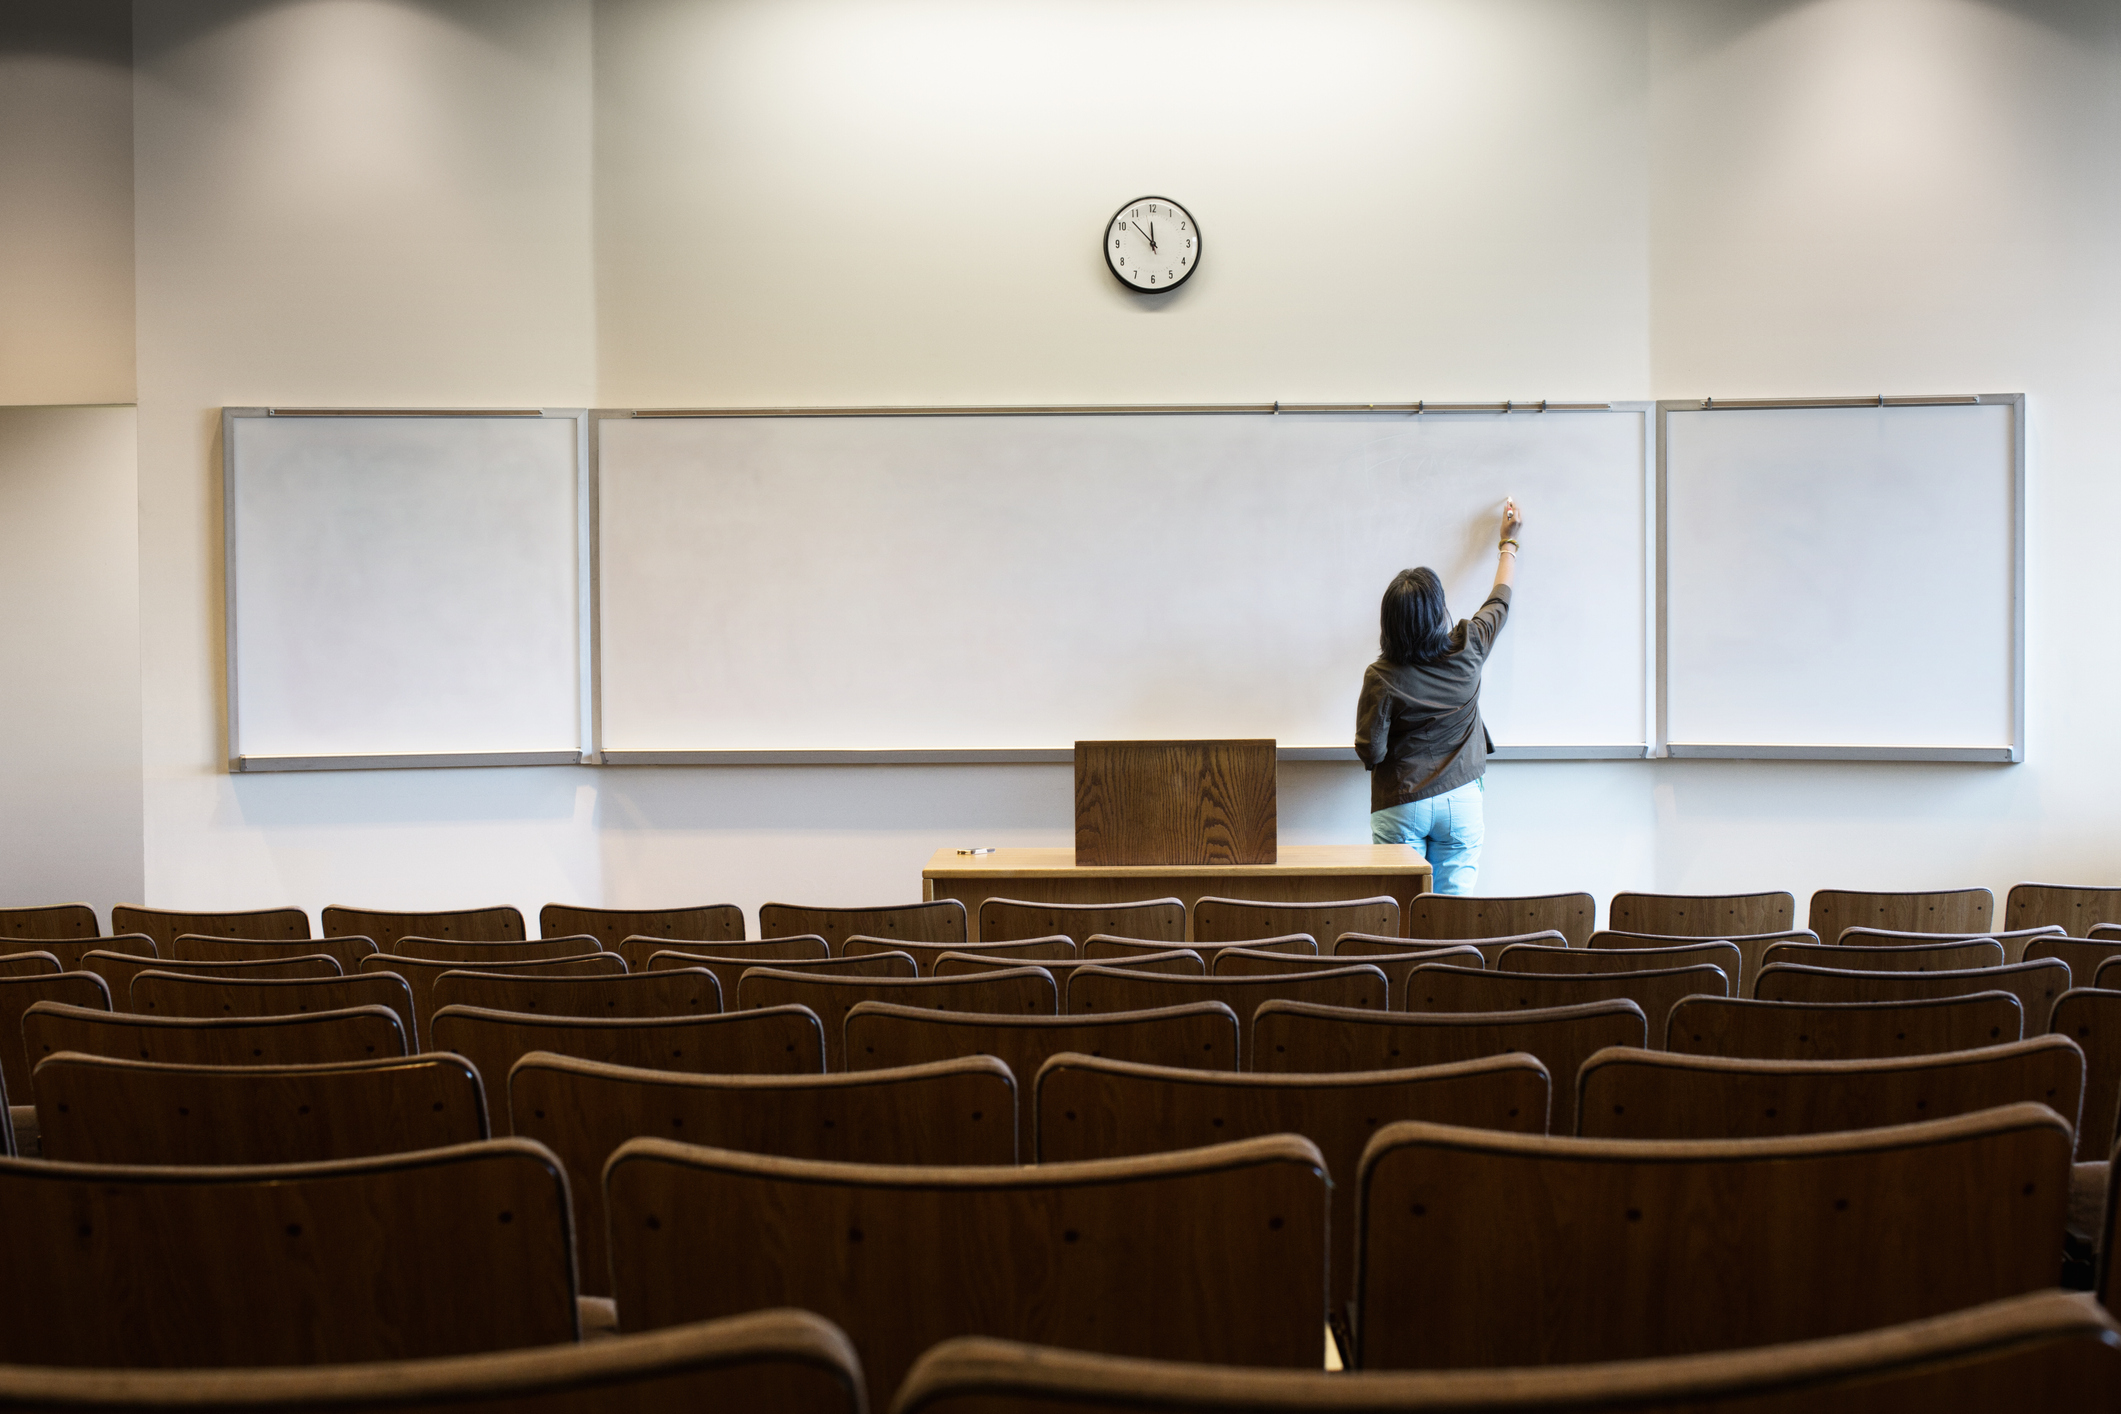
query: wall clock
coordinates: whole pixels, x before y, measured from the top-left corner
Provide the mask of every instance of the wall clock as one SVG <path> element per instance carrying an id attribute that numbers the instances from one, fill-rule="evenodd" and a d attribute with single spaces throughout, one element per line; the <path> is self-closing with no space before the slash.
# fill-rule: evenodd
<path id="1" fill-rule="evenodd" d="M 1110 222 L 1104 240 L 1107 266 L 1125 287 L 1138 292 L 1165 291 L 1182 284 L 1199 268 L 1202 246 L 1198 224 L 1184 208 L 1164 197 L 1146 196 L 1123 205 Z"/>

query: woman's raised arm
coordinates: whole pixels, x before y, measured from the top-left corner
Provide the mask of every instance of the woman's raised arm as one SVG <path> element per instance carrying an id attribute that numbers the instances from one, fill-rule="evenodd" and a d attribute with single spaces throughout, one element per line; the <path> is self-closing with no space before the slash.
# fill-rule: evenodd
<path id="1" fill-rule="evenodd" d="M 1519 545 L 1518 540 L 1522 527 L 1522 517 L 1513 498 L 1506 498 L 1502 514 L 1497 568 L 1494 583 L 1497 588 L 1512 585 Z"/>

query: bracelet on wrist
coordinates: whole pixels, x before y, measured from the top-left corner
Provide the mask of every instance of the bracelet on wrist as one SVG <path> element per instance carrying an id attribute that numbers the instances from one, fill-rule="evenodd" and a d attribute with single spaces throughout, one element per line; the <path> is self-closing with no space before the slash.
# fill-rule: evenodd
<path id="1" fill-rule="evenodd" d="M 1514 538 L 1504 538 L 1499 543 L 1498 550 L 1507 547 L 1514 549 L 1519 546 L 1519 542 Z"/>

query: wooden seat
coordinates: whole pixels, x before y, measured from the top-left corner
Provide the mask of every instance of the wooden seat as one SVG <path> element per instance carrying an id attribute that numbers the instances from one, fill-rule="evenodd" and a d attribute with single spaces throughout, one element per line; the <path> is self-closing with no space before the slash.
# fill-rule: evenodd
<path id="1" fill-rule="evenodd" d="M 72 972 L 86 971 L 85 960 L 91 952 L 114 952 L 151 959 L 159 955 L 154 941 L 140 933 L 78 939 L 0 940 L 0 955 L 19 955 L 27 953 L 45 953 L 57 958 L 63 971 Z"/>
<path id="2" fill-rule="evenodd" d="M 2094 926 L 2102 924 L 2121 924 L 2121 887 L 2088 887 L 2019 882 L 2007 892 L 2003 920 L 2006 927 L 2013 930 L 2046 925 L 2060 926 L 2070 937 L 2087 937 Z"/>
<path id="3" fill-rule="evenodd" d="M 1622 1139 L 1740 1139 L 1870 1128 L 1942 1118 L 2022 1102 L 2042 1103 L 2075 1125 L 2083 1103 L 2085 1057 L 2060 1036 L 2043 1036 L 1974 1050 L 1886 1059 L 1842 1061 L 1771 1061 L 1682 1055 L 1619 1047 L 1593 1055 L 1578 1074 L 1580 1137 Z"/>
<path id="4" fill-rule="evenodd" d="M 95 910 L 87 903 L 45 906 L 0 908 L 0 943 L 22 939 L 74 940 L 96 938 L 102 930 Z"/>
<path id="5" fill-rule="evenodd" d="M 1018 1084 L 1019 1155 L 1035 1154 L 1034 1107 L 1029 1099 L 1038 1070 L 1052 1055 L 1073 1052 L 1162 1066 L 1235 1071 L 1238 1058 L 1238 1019 L 1230 1007 L 1218 1002 L 1201 1002 L 1146 1011 L 1095 1016 L 1003 1016 L 930 1010 L 879 1002 L 860 1002 L 848 1013 L 845 1021 L 846 1070 L 850 1072 L 914 1065 L 972 1055 L 992 1056 L 1007 1065 Z"/>
<path id="6" fill-rule="evenodd" d="M 1732 978 L 1734 991 L 1742 995 L 1749 993 L 1752 980 L 1758 973 L 1766 949 L 1778 943 L 1787 942 L 1818 943 L 1821 937 L 1806 928 L 1733 936 L 1719 939 L 1739 948 L 1742 960 L 1741 976 Z M 1615 930 L 1601 930 L 1592 934 L 1586 946 L 1595 949 L 1617 948 L 1621 949 L 1676 946 L 1700 941 L 1689 936 L 1645 933 Z"/>
<path id="7" fill-rule="evenodd" d="M 187 933 L 178 937 L 164 952 L 175 960 L 205 962 L 240 962 L 326 954 L 333 957 L 345 973 L 350 974 L 358 970 L 361 959 L 379 951 L 373 940 L 359 935 L 304 939 L 297 942 L 214 937 Z"/>
<path id="8" fill-rule="evenodd" d="M 1808 926 L 1823 939 L 1838 939 L 1844 927 L 1861 926 L 1900 931 L 1981 934 L 1990 926 L 1994 900 L 1990 889 L 1976 888 L 1927 892 L 1876 892 L 1852 890 L 1818 890 L 1812 894 L 1808 909 Z"/>
<path id="9" fill-rule="evenodd" d="M 1401 940 L 1385 940 L 1371 935 L 1345 934 L 1335 941 L 1330 956 L 1334 962 L 1357 962 L 1377 967 L 1384 972 L 1390 985 L 1390 1005 L 1393 1010 L 1404 1009 L 1406 981 L 1413 968 L 1425 962 L 1442 962 L 1470 967 L 1490 965 L 1491 959 L 1484 945 L 1469 943 L 1453 944 L 1426 940 L 1412 943 Z M 1544 933 L 1535 936 L 1552 939 L 1558 946 L 1563 941 L 1559 933 Z"/>
<path id="10" fill-rule="evenodd" d="M 83 968 L 102 977 L 109 988 L 115 1009 L 129 1009 L 132 979 L 148 971 L 188 976 L 240 980 L 287 978 L 324 979 L 345 975 L 337 959 L 325 954 L 301 955 L 255 961 L 223 962 L 190 962 L 160 959 L 98 950 L 86 954 L 82 960 Z"/>
<path id="11" fill-rule="evenodd" d="M 765 903 L 758 908 L 761 937 L 772 938 L 811 934 L 824 937 L 835 955 L 846 938 L 860 936 L 906 942 L 962 943 L 968 940 L 967 915 L 964 903 L 951 898 L 922 903 L 868 908 L 821 908 L 779 903 Z"/>
<path id="12" fill-rule="evenodd" d="M 816 1074 L 822 1070 L 822 1037 L 817 1016 L 803 1007 L 778 1007 L 713 1015 L 654 1018 L 596 1018 L 541 1016 L 453 1005 L 436 1012 L 433 1022 L 436 1049 L 457 1053 L 473 1063 L 493 1100 L 494 1122 L 498 1129 L 507 1110 L 502 1100 L 511 1068 L 523 1056 L 536 1051 L 636 1068 L 707 1074 Z"/>
<path id="13" fill-rule="evenodd" d="M 131 982 L 129 1011 L 151 1017 L 259 1017 L 321 1013 L 370 1006 L 386 1006 L 399 1016 L 409 1043 L 418 1036 L 411 990 L 403 978 L 389 973 L 369 973 L 325 978 L 255 979 L 198 976 L 150 970 L 141 973 Z"/>
<path id="14" fill-rule="evenodd" d="M 0 977 L 15 977 L 59 974 L 65 970 L 57 956 L 50 952 L 41 950 L 9 954 L 0 954 Z M 115 955 L 90 952 L 89 958 Z M 97 971 L 92 964 L 81 970 Z"/>
<path id="15" fill-rule="evenodd" d="M 1440 964 L 1425 964 L 1414 969 L 1408 980 L 1407 1007 L 1408 1012 L 1503 1012 L 1515 1009 L 1548 1009 L 1623 997 L 1638 1004 L 1647 1020 L 1649 1048 L 1660 1049 L 1662 1027 L 1673 1006 L 1689 996 L 1725 997 L 1729 994 L 1728 974 L 1713 964 L 1601 974 L 1541 974 L 1476 970 Z"/>
<path id="16" fill-rule="evenodd" d="M 1861 1003 L 1809 1003 L 1697 997 L 1675 1005 L 1667 1023 L 1667 1048 L 1675 1053 L 1775 1060 L 1863 1060 L 1958 1051 L 2022 1039 L 2024 1009 L 2016 996 L 2005 991 L 1908 1001 Z"/>
<path id="17" fill-rule="evenodd" d="M 764 965 L 780 970 L 848 977 L 916 977 L 920 969 L 911 955 L 896 951 L 850 957 L 760 961 L 740 958 L 726 959 L 691 953 L 659 952 L 649 957 L 646 971 L 653 972 L 698 968 L 712 972 L 720 983 L 724 1009 L 732 1008 L 742 973 Z"/>
<path id="18" fill-rule="evenodd" d="M 1304 933 L 1316 939 L 1332 939 L 1350 932 L 1395 936 L 1401 935 L 1401 909 L 1395 898 L 1384 896 L 1329 902 L 1305 903 L 1267 902 L 1208 896 L 1199 898 L 1191 908 L 1191 936 L 1196 944 L 1228 944 Z"/>
<path id="19" fill-rule="evenodd" d="M 863 1001 L 878 1001 L 932 1010 L 1022 1016 L 1059 1014 L 1059 994 L 1052 975 L 1032 965 L 983 973 L 944 977 L 887 978 L 879 977 L 849 978 L 769 968 L 751 968 L 739 981 L 736 1004 L 740 1010 L 802 1004 L 816 1013 L 825 1028 L 825 1069 L 843 1070 L 843 1027 L 848 1011 Z"/>
<path id="20" fill-rule="evenodd" d="M 651 936 L 633 936 L 622 941 L 617 949 L 630 971 L 647 971 L 650 959 L 659 953 L 670 952 L 712 957 L 749 959 L 751 965 L 776 965 L 784 961 L 807 961 L 830 958 L 833 951 L 823 938 L 816 935 L 746 941 L 736 940 L 701 943 L 675 942 Z"/>
<path id="21" fill-rule="evenodd" d="M 903 942 L 862 936 L 848 937 L 839 948 L 840 956 L 851 957 L 896 952 L 913 957 L 921 976 L 933 975 L 936 960 L 946 953 L 977 954 L 1008 959 L 1018 965 L 1034 965 L 1077 960 L 1078 952 L 1075 942 L 1064 934 L 1040 938 L 994 942 L 940 943 Z"/>
<path id="22" fill-rule="evenodd" d="M 430 995 L 434 1010 L 456 1005 L 499 1011 L 557 1016 L 638 1018 L 711 1015 L 723 1011 L 723 991 L 715 974 L 702 967 L 633 974 L 562 976 L 451 970 L 435 980 Z"/>
<path id="23" fill-rule="evenodd" d="M 1461 941 L 1510 938 L 1522 941 L 1522 935 L 1546 931 L 1561 932 L 1569 946 L 1585 947 L 1593 930 L 1596 903 L 1591 894 L 1578 892 L 1538 896 L 1457 896 L 1426 893 L 1412 898 L 1405 912 L 1405 937 Z"/>
<path id="24" fill-rule="evenodd" d="M 1198 976 L 1206 976 L 1206 968 L 1199 953 L 1183 948 L 1175 948 L 1169 951 L 1122 958 L 1078 959 L 1059 961 L 1041 961 L 1034 964 L 1054 977 L 1058 991 L 1064 996 L 1067 981 L 1074 971 L 1087 966 L 1117 967 Z M 933 975 L 940 977 L 992 971 L 1024 965 L 1018 959 L 947 950 L 935 959 Z M 1278 955 L 1284 961 L 1292 960 L 1285 955 Z"/>
<path id="25" fill-rule="evenodd" d="M 1973 939 L 1938 943 L 1873 946 L 1842 944 L 1782 943 L 1771 946 L 1763 956 L 1763 965 L 1790 964 L 1839 970 L 1912 972 L 1945 971 L 2000 967 L 2006 962 L 2003 946 L 1994 939 Z"/>
<path id="26" fill-rule="evenodd" d="M 591 935 L 530 940 L 486 941 L 442 939 L 408 935 L 398 938 L 384 951 L 390 955 L 450 963 L 458 967 L 483 967 L 489 964 L 546 961 L 584 956 L 603 950 L 598 939 Z"/>
<path id="27" fill-rule="evenodd" d="M 232 912 L 196 912 L 116 905 L 111 912 L 113 934 L 144 934 L 152 939 L 160 951 L 167 954 L 178 937 L 192 935 L 271 941 L 309 940 L 312 934 L 308 915 L 303 909 L 290 907 Z M 326 933 L 363 930 L 334 930 L 327 918 Z"/>
<path id="28" fill-rule="evenodd" d="M 1204 969 L 1212 970 L 1214 955 L 1223 948 L 1238 947 L 1253 951 L 1279 952 L 1294 955 L 1315 956 L 1321 952 L 1315 936 L 1300 933 L 1274 937 L 1239 939 L 1221 943 L 1188 942 L 1184 946 L 1203 958 Z M 1170 945 L 1148 940 L 1124 938 L 1106 935 L 1095 935 L 1081 943 L 1080 956 L 1085 961 L 1123 960 L 1161 954 L 1170 950 Z"/>
<path id="29" fill-rule="evenodd" d="M 2109 959 L 2121 955 L 2121 936 L 2079 940 L 2057 935 L 2049 935 L 2028 940 L 2022 959 L 2029 961 L 2051 958 L 2059 960 L 2070 967 L 2073 987 L 2094 987 L 2100 967 Z"/>
<path id="30" fill-rule="evenodd" d="M 1552 1008 L 1486 1013 L 1377 1013 L 1280 1001 L 1263 1004 L 1256 1014 L 1251 1068 L 1260 1072 L 1336 1072 L 1436 1066 L 1512 1053 L 1526 1053 L 1540 1060 L 1552 1078 L 1547 1126 L 1556 1133 L 1574 1133 L 1576 1087 L 1571 1079 L 1586 1059 L 1600 1050 L 1615 1046 L 1644 1047 L 1649 1029 L 1642 1008 L 1623 998 Z"/>
<path id="31" fill-rule="evenodd" d="M 486 1104 L 477 1075 L 462 1057 L 437 1054 L 332 1064 L 268 1066 L 176 1065 L 63 1052 L 46 1057 L 38 1066 L 39 1121 L 45 1159 L 79 1163 L 189 1166 L 312 1163 L 475 1142 L 489 1137 Z"/>
<path id="32" fill-rule="evenodd" d="M 981 941 L 1004 941 L 1065 935 L 1080 945 L 1088 936 L 1103 934 L 1180 944 L 1186 941 L 1186 907 L 1180 899 L 1170 897 L 1132 902 L 1068 904 L 993 898 L 982 901 L 978 914 L 978 936 Z"/>
<path id="33" fill-rule="evenodd" d="M 1756 999 L 1818 1003 L 1892 1001 L 1961 995 L 1987 991 L 2007 991 L 2020 998 L 2024 1029 L 2033 1035 L 2043 1031 L 2054 1002 L 2069 988 L 2070 974 L 2066 964 L 2050 959 L 2011 965 L 1928 972 L 1857 972 L 1776 962 L 1764 968 L 1753 989 Z"/>
<path id="34" fill-rule="evenodd" d="M 27 1106 L 34 1102 L 32 1067 L 38 1052 L 32 1049 L 25 1052 L 23 1023 L 25 1015 L 39 1002 L 63 1003 L 70 1008 L 109 1012 L 112 1008 L 111 992 L 101 978 L 90 972 L 63 972 L 0 977 L 0 1077 L 13 1104 Z"/>
<path id="35" fill-rule="evenodd" d="M 715 904 L 663 910 L 623 910 L 548 903 L 539 912 L 541 938 L 595 936 L 603 948 L 614 950 L 628 937 L 650 937 L 691 942 L 743 940 L 746 932 L 742 909 L 736 904 Z"/>
<path id="36" fill-rule="evenodd" d="M 2046 1031 L 2075 1043 L 2085 1057 L 2086 1077 L 2077 1155 L 2078 1162 L 2089 1163 L 2104 1159 L 2116 1143 L 2117 1107 L 2121 1107 L 2121 990 L 2073 989 L 2063 994 L 2053 1008 Z"/>
<path id="37" fill-rule="evenodd" d="M 1738 946 L 1727 941 L 1713 940 L 1670 946 L 1639 948 L 1573 948 L 1521 944 L 1505 949 L 1495 969 L 1501 972 L 1536 973 L 1555 975 L 1590 975 L 1663 970 L 1706 964 L 1721 968 L 1734 992 L 1744 961 Z"/>
<path id="38" fill-rule="evenodd" d="M 2005 962 L 2022 961 L 2026 945 L 2037 937 L 2066 936 L 2058 926 L 2045 925 L 2017 930 L 1986 929 L 1967 932 L 1916 932 L 1859 926 L 1843 928 L 1838 937 L 1821 939 L 1827 942 L 1849 945 L 1874 947 L 1908 945 L 1929 945 L 1985 939 L 1997 942 L 2003 949 Z"/>
<path id="39" fill-rule="evenodd" d="M 1389 1006 L 1389 982 L 1380 969 L 1360 963 L 1318 972 L 1198 977 L 1101 967 L 1081 968 L 1071 975 L 1065 1005 L 1069 1015 L 1143 1011 L 1201 1001 L 1219 1001 L 1230 1007 L 1239 1019 L 1239 1067 L 1249 1068 L 1251 1020 L 1259 1005 L 1270 1000 L 1302 1001 L 1319 1005 L 1386 1012 Z"/>
<path id="40" fill-rule="evenodd" d="M 704 1409 L 771 1410 L 779 1414 L 861 1414 L 862 1381 L 852 1347 L 830 1323 L 803 1312 L 772 1310 L 633 1336 L 483 1355 L 211 1372 L 74 1370 L 18 1366 L 0 1366 L 0 1407 L 96 1410 L 112 1414 L 165 1414 L 267 1409 L 297 1414 L 453 1414 L 507 1409 L 512 1414 L 687 1414 Z"/>
<path id="41" fill-rule="evenodd" d="M 429 1044 L 429 1025 L 433 1014 L 432 991 L 437 980 L 447 972 L 466 970 L 462 964 L 404 957 L 377 952 L 361 959 L 357 970 L 360 974 L 393 973 L 403 978 L 411 988 L 418 1027 L 417 1042 L 421 1049 Z M 485 964 L 479 971 L 507 975 L 573 976 L 604 976 L 624 974 L 626 967 L 621 957 L 605 951 L 575 957 L 533 962 Z"/>
<path id="42" fill-rule="evenodd" d="M 1317 1146 L 1332 1178 L 1330 1313 L 1339 1326 L 1352 1290 L 1355 1224 L 1353 1179 L 1365 1146 L 1384 1124 L 1410 1119 L 1536 1134 L 1545 1133 L 1550 1078 L 1541 1062 L 1521 1052 L 1431 1067 L 1359 1072 L 1237 1073 L 1153 1066 L 1076 1054 L 1055 1055 L 1042 1065 L 1035 1082 L 1036 1161 L 1043 1164 L 1122 1158 L 1277 1134 L 1301 1134 Z"/>
<path id="43" fill-rule="evenodd" d="M 1295 1135 L 1279 1135 L 1177 1153 L 1078 1164 L 957 1168 L 821 1163 L 636 1139 L 616 1152 L 605 1173 L 616 1300 L 626 1329 L 648 1329 L 763 1307 L 790 1306 L 815 1312 L 845 1328 L 860 1354 L 873 1408 L 881 1409 L 915 1358 L 941 1337 L 970 1330 L 1075 1347 L 1232 1363 L 1317 1367 L 1325 1312 L 1328 1181 L 1317 1148 Z"/>
<path id="44" fill-rule="evenodd" d="M 1008 1165 L 1018 1162 L 1017 1083 L 1004 1064 L 990 1056 L 972 1056 L 908 1067 L 828 1075 L 695 1075 L 606 1064 L 545 1053 L 531 1053 L 516 1062 L 507 1080 L 507 1105 L 515 1133 L 544 1143 L 561 1158 L 570 1176 L 583 1291 L 602 1295 L 611 1289 L 602 1174 L 610 1156 L 631 1139 L 646 1136 L 759 1154 L 860 1163 L 923 1165 Z"/>
<path id="45" fill-rule="evenodd" d="M 1334 1373 L 1254 1370 L 1113 1357 L 966 1336 L 940 1343 L 915 1363 L 896 1399 L 892 1414 L 1054 1414 L 1066 1410 L 1095 1410 L 1110 1414 L 1315 1414 L 1328 1409 L 1341 1414 L 1609 1411 L 1613 1414 L 1912 1414 L 1978 1414 L 2001 1409 L 2084 1410 L 2113 1407 L 2121 1397 L 2121 1328 L 2089 1295 L 2039 1292 L 1921 1321 L 1829 1339 L 1647 1362 L 1483 1371 Z"/>
<path id="46" fill-rule="evenodd" d="M 176 1064 L 209 1065 L 305 1065 L 401 1057 L 414 1051 L 399 1013 L 388 1006 L 367 1005 L 331 1011 L 259 1017 L 172 1017 L 108 1012 L 51 1002 L 39 1002 L 22 1015 L 25 1052 L 34 1063 L 63 1051 Z"/>
<path id="47" fill-rule="evenodd" d="M 448 1148 L 316 1164 L 193 1168 L 55 1165 L 20 1159 L 0 1161 L 0 1244 L 17 1272 L 65 1273 L 64 1280 L 0 1282 L 0 1361 L 116 1367 L 224 1367 L 417 1358 L 570 1341 L 579 1337 L 564 1173 L 551 1153 L 525 1140 L 494 1140 Z"/>
<path id="48" fill-rule="evenodd" d="M 1417 1123 L 1389 1125 L 1368 1146 L 1358 1178 L 1357 1352 L 1367 1369 L 1503 1367 L 1653 1358 L 1828 1337 L 1941 1314 L 2054 1286 L 2061 1258 L 2072 1133 L 2066 1121 L 2043 1105 L 2021 1104 L 1926 1123 L 1807 1136 L 1675 1143 L 1529 1136 Z"/>
<path id="49" fill-rule="evenodd" d="M 1734 895 L 1694 895 L 1630 892 L 1615 893 L 1607 905 L 1609 930 L 1679 937 L 1726 939 L 1739 935 L 1774 933 L 1792 929 L 1795 913 L 1795 897 L 1786 890 Z"/>
<path id="50" fill-rule="evenodd" d="M 322 927 L 328 935 L 355 935 L 369 937 L 385 952 L 394 951 L 399 939 L 410 936 L 445 940 L 498 942 L 525 940 L 526 930 L 522 914 L 512 905 L 438 912 L 396 912 L 327 905 L 322 912 Z"/>

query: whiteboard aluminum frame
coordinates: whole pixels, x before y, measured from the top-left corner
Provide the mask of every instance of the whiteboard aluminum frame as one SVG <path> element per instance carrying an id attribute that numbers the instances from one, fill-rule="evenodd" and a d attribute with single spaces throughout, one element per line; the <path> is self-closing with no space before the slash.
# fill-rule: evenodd
<path id="1" fill-rule="evenodd" d="M 591 674 L 596 655 L 591 515 L 595 506 L 588 409 L 494 408 L 462 409 L 410 408 L 223 407 L 221 421 L 222 450 L 225 691 L 228 767 L 231 774 L 352 770 L 382 770 L 567 765 L 586 762 L 594 728 L 590 712 L 596 699 Z M 573 751 L 283 755 L 245 755 L 241 749 L 237 597 L 236 512 L 236 474 L 232 428 L 236 418 L 532 418 L 575 421 L 576 474 L 577 684 L 579 746 Z"/>
<path id="2" fill-rule="evenodd" d="M 1678 759 L 1901 762 L 2019 764 L 2025 757 L 2026 396 L 2022 393 L 1883 395 L 1765 399 L 1667 399 L 1656 402 L 1655 529 L 1656 615 L 1655 745 L 1652 754 Z M 1668 590 L 1666 574 L 1667 418 L 1668 412 L 1821 408 L 1963 406 L 1972 405 L 2011 407 L 2012 488 L 2011 579 L 2012 741 L 2006 746 L 1805 745 L 1769 743 L 1673 742 L 1669 740 L 1667 636 L 1665 630 Z"/>

